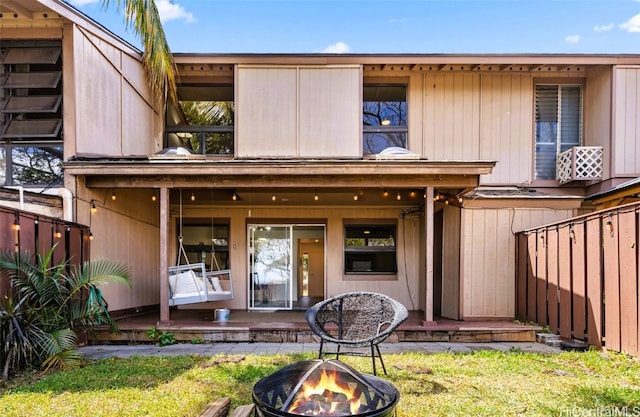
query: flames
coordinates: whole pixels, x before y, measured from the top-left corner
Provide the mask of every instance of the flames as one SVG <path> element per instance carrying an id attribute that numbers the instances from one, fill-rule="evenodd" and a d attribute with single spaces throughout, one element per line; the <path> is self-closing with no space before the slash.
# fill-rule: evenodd
<path id="1" fill-rule="evenodd" d="M 302 386 L 291 405 L 287 411 L 294 414 L 310 416 L 345 416 L 358 414 L 361 406 L 361 393 L 356 382 L 349 382 L 340 379 L 338 372 L 323 369 L 319 377 L 313 380 L 307 379 Z"/>

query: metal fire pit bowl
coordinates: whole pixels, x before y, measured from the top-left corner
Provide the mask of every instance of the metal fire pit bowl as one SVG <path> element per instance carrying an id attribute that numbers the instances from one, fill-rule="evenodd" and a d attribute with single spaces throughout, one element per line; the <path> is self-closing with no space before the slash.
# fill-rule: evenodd
<path id="1" fill-rule="evenodd" d="M 287 366 L 260 380 L 254 386 L 252 395 L 255 406 L 255 417 L 264 417 L 319 416 L 337 416 L 384 417 L 396 415 L 395 407 L 400 396 L 394 385 L 373 375 L 359 373 L 351 367 L 337 360 L 322 360 L 318 359 L 298 362 Z M 310 385 L 314 385 L 319 392 L 310 396 L 304 390 Z M 333 387 L 346 388 L 348 395 L 332 388 Z M 329 380 L 337 382 L 338 385 L 318 383 Z M 326 390 L 326 386 L 332 387 Z"/>

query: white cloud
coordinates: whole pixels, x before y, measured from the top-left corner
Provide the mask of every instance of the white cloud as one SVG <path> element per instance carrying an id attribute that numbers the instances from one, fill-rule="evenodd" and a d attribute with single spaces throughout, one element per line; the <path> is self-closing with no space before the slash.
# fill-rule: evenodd
<path id="1" fill-rule="evenodd" d="M 101 0 L 71 0 L 70 3 L 77 6 L 83 6 L 88 4 L 97 3 Z"/>
<path id="2" fill-rule="evenodd" d="M 577 44 L 580 40 L 580 35 L 569 35 L 564 38 L 565 42 L 571 44 Z"/>
<path id="3" fill-rule="evenodd" d="M 626 22 L 622 24 L 620 24 L 620 28 L 629 32 L 640 32 L 640 14 L 636 14 L 636 15 L 632 17 Z"/>
<path id="4" fill-rule="evenodd" d="M 327 46 L 322 52 L 325 53 L 347 53 L 350 51 L 350 47 L 345 43 L 340 41 L 332 45 Z"/>
<path id="5" fill-rule="evenodd" d="M 610 31 L 613 29 L 614 25 L 613 23 L 609 23 L 611 24 L 596 26 L 592 29 L 597 32 L 605 32 Z"/>
<path id="6" fill-rule="evenodd" d="M 186 11 L 181 5 L 177 4 L 170 0 L 157 0 L 156 3 L 161 20 L 164 23 L 170 20 L 185 20 L 188 24 L 196 21 L 192 13 Z"/>

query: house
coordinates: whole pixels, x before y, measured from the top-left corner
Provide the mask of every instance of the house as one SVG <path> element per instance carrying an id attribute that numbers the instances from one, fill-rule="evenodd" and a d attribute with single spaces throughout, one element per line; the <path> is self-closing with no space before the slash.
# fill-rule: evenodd
<path id="1" fill-rule="evenodd" d="M 640 55 L 504 54 L 174 54 L 179 75 L 178 102 L 165 104 L 148 89 L 138 50 L 60 0 L 4 0 L 0 6 L 2 123 L 0 129 L 4 186 L 69 193 L 74 221 L 91 227 L 91 256 L 122 260 L 130 266 L 133 288 L 105 288 L 103 294 L 114 312 L 159 305 L 161 322 L 171 321 L 168 267 L 202 261 L 208 269 L 230 269 L 232 274 L 234 297 L 209 306 L 256 311 L 294 308 L 300 301 L 321 299 L 347 291 L 366 290 L 388 294 L 412 310 L 422 312 L 425 323 L 440 317 L 462 320 L 513 319 L 516 315 L 514 233 L 594 210 L 589 196 L 601 195 L 640 175 L 640 81 Z M 179 307 L 203 308 L 202 302 Z"/>

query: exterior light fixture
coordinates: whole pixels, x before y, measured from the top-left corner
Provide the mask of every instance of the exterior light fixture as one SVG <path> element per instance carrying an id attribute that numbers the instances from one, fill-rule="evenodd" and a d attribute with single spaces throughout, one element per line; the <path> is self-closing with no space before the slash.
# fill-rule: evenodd
<path id="1" fill-rule="evenodd" d="M 611 236 L 613 236 L 613 225 L 610 213 L 605 224 L 606 229 L 610 235 Z"/>
<path id="2" fill-rule="evenodd" d="M 358 201 L 359 199 L 358 193 L 356 193 L 358 192 L 354 193 L 353 199 L 354 201 Z"/>
<path id="3" fill-rule="evenodd" d="M 238 194 L 234 191 L 233 196 L 232 194 L 232 199 L 233 201 L 237 201 L 239 198 Z"/>
<path id="4" fill-rule="evenodd" d="M 402 197 L 400 193 L 401 192 L 397 192 L 396 198 L 399 202 L 402 198 Z"/>
<path id="5" fill-rule="evenodd" d="M 416 193 L 415 191 L 411 191 L 409 195 L 410 195 L 411 198 L 415 198 L 416 197 Z"/>
<path id="6" fill-rule="evenodd" d="M 314 201 L 318 201 L 319 199 L 319 197 L 317 193 L 315 193 L 314 196 Z"/>
<path id="7" fill-rule="evenodd" d="M 16 214 L 14 222 L 13 228 L 15 231 L 19 231 L 20 229 L 19 216 L 16 212 Z"/>
<path id="8" fill-rule="evenodd" d="M 94 214 L 97 212 L 97 208 L 93 200 L 91 202 L 91 213 Z"/>
<path id="9" fill-rule="evenodd" d="M 383 197 L 386 197 L 384 198 L 388 197 L 389 194 L 387 189 L 384 189 L 383 193 Z"/>
<path id="10" fill-rule="evenodd" d="M 91 242 L 94 238 L 94 237 L 91 231 L 89 231 L 89 239 Z"/>
<path id="11" fill-rule="evenodd" d="M 154 203 L 157 199 L 157 198 L 155 194 L 155 193 L 151 196 L 151 199 Z"/>
<path id="12" fill-rule="evenodd" d="M 62 235 L 58 227 L 59 226 L 56 226 L 56 230 L 54 234 L 55 238 L 59 239 L 63 236 Z"/>
<path id="13" fill-rule="evenodd" d="M 275 202 L 277 198 L 275 194 L 272 194 L 271 199 L 271 200 Z"/>
<path id="14" fill-rule="evenodd" d="M 196 197 L 194 193 L 192 193 L 190 199 L 192 200 L 190 201 L 195 201 L 196 199 Z"/>
<path id="15" fill-rule="evenodd" d="M 111 196 L 112 201 L 115 201 L 117 197 L 116 196 L 115 192 L 113 192 Z"/>

